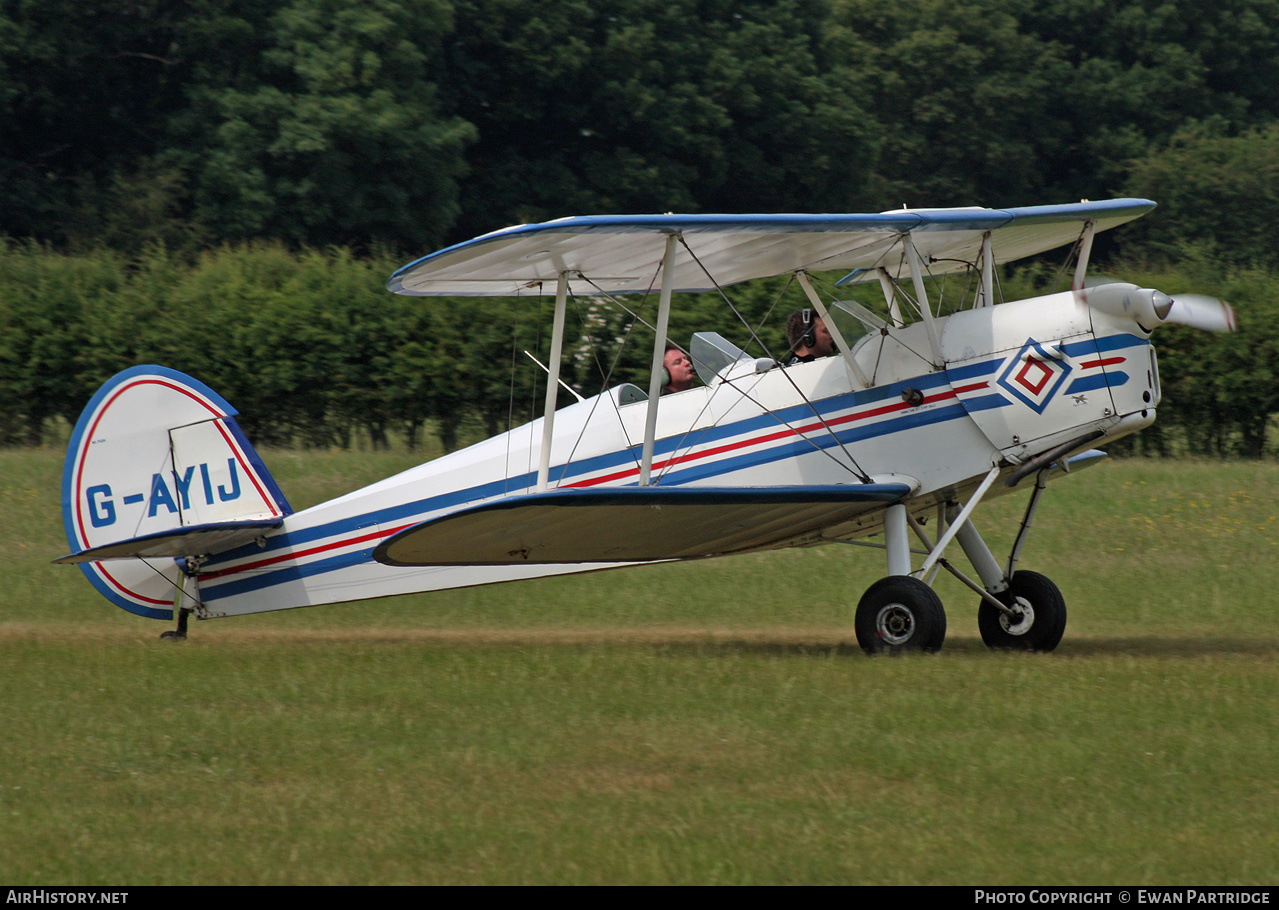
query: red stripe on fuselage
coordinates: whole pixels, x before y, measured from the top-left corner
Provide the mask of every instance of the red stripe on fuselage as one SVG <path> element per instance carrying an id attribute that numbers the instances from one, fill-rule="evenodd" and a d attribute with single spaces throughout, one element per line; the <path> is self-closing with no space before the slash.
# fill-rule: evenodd
<path id="1" fill-rule="evenodd" d="M 654 463 L 653 468 L 658 470 L 681 463 L 695 461 L 738 450 L 816 431 L 825 428 L 832 428 L 918 407 L 907 402 L 893 403 L 824 421 L 815 421 L 802 426 L 784 429 L 737 442 L 725 444 Z M 387 538 L 421 522 L 413 521 L 395 527 L 340 540 L 231 567 L 201 574 L 200 580 L 211 580 L 267 568 L 360 544 Z M 636 467 L 568 484 L 561 484 L 560 489 L 587 487 L 638 476 L 640 468 Z M 983 381 L 953 390 L 946 390 L 925 398 L 921 405 L 953 400 L 958 391 L 973 391 L 989 386 L 988 382 Z"/>
<path id="2" fill-rule="evenodd" d="M 359 537 L 345 539 L 252 562 L 220 570 L 199 574 L 202 581 L 256 570 L 355 545 L 385 538 L 420 523 L 416 520 L 399 526 L 366 534 Z"/>
<path id="3" fill-rule="evenodd" d="M 892 404 L 824 421 L 815 422 L 799 427 L 791 427 L 761 436 L 681 455 L 652 465 L 653 470 L 661 470 L 678 464 L 691 462 L 754 446 L 772 442 L 792 436 L 800 436 L 825 428 L 831 428 L 921 406 L 903 402 Z M 639 466 L 606 475 L 562 485 L 562 488 L 588 487 L 613 481 L 619 481 L 638 476 L 640 472 Z M 921 405 L 956 398 L 956 391 L 950 390 L 925 398 Z"/>

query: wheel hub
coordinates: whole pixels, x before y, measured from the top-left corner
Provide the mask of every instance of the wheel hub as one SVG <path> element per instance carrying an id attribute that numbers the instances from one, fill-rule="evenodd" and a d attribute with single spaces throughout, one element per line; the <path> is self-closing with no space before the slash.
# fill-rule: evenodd
<path id="1" fill-rule="evenodd" d="M 1012 614 L 1001 614 L 999 618 L 1000 625 L 1009 635 L 1018 636 L 1026 634 L 1033 627 L 1035 614 L 1032 606 L 1026 598 L 1018 596 L 1012 606 Z"/>
<path id="2" fill-rule="evenodd" d="M 915 619 L 911 610 L 901 603 L 892 603 L 881 608 L 876 617 L 876 631 L 880 638 L 889 645 L 897 646 L 907 643 L 914 633 L 915 625 Z"/>

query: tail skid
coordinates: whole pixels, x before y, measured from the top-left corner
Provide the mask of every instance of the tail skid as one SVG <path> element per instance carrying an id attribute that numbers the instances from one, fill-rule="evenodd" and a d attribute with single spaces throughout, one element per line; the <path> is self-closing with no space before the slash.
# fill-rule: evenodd
<path id="1" fill-rule="evenodd" d="M 151 618 L 172 620 L 174 607 L 187 611 L 197 606 L 198 587 L 183 575 L 185 560 L 242 545 L 281 523 L 293 511 L 233 417 L 239 413 L 207 386 L 177 371 L 149 364 L 123 371 L 106 382 L 82 412 L 69 443 L 63 478 L 63 516 L 71 553 L 55 562 L 76 563 L 104 596 L 127 611 Z"/>

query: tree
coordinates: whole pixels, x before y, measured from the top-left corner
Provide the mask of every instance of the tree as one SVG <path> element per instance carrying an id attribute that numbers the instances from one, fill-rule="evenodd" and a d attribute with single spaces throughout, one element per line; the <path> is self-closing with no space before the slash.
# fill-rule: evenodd
<path id="1" fill-rule="evenodd" d="M 1051 46 L 1069 66 L 1051 92 L 1066 125 L 1059 152 L 1043 164 L 1054 183 L 1072 198 L 1100 196 L 1117 191 L 1125 182 L 1129 161 L 1152 153 L 1188 124 L 1213 122 L 1229 134 L 1279 117 L 1279 0 L 1227 0 L 1207 5 L 1191 0 L 1021 0 L 1019 18 L 1023 30 Z"/>
<path id="2" fill-rule="evenodd" d="M 841 210 L 863 198 L 860 189 L 872 166 L 874 137 L 847 72 L 824 69 L 817 53 L 824 6 L 785 0 L 673 0 L 605 0 L 457 0 L 458 33 L 449 44 L 445 88 L 460 115 L 479 130 L 462 196 L 469 201 L 453 235 L 456 240 L 508 224 L 590 212 L 743 211 L 816 208 Z"/>
<path id="3" fill-rule="evenodd" d="M 826 52 L 861 70 L 866 93 L 863 103 L 880 124 L 884 136 L 872 185 L 878 210 L 901 206 L 1014 205 L 1040 199 L 1050 178 L 1044 166 L 1056 153 L 1070 115 L 1054 100 L 1066 66 L 1057 47 L 1025 31 L 1019 18 L 1027 4 L 995 0 L 909 0 L 889 5 L 859 0 L 834 0 L 828 23 Z"/>
<path id="4" fill-rule="evenodd" d="M 31 242 L 18 248 L 0 249 L 0 397 L 8 414 L 0 424 L 0 442 L 39 445 L 43 440 L 46 420 L 59 416 L 74 424 L 88 396 L 83 391 L 81 356 L 94 345 L 89 315 L 94 305 L 116 298 L 123 282 L 123 270 L 116 258 L 105 253 L 90 257 L 56 257 Z"/>
<path id="5" fill-rule="evenodd" d="M 238 0 L 102 0 L 89 5 L 71 0 L 9 0 L 0 14 L 0 232 L 86 247 L 98 242 L 105 218 L 113 240 L 137 249 L 158 237 L 170 242 L 188 239 L 185 174 L 163 157 L 170 143 L 170 120 L 187 105 L 188 88 L 206 79 L 213 64 L 233 68 L 255 54 L 245 46 L 260 29 L 259 4 Z M 229 34 L 238 38 L 228 53 Z"/>
<path id="6" fill-rule="evenodd" d="M 1131 255 L 1144 254 L 1166 258 L 1184 255 L 1187 248 L 1196 247 L 1224 263 L 1279 266 L 1279 251 L 1274 242 L 1274 227 L 1279 224 L 1279 125 L 1231 136 L 1220 136 L 1202 128 L 1180 131 L 1167 146 L 1130 163 L 1131 174 L 1125 187 L 1126 192 L 1155 199 L 1161 207 L 1134 226 L 1124 245 Z"/>
<path id="7" fill-rule="evenodd" d="M 446 0 L 379 0 L 354 6 L 341 0 L 293 0 L 276 8 L 267 25 L 265 46 L 251 75 L 191 89 L 192 111 L 177 124 L 185 147 L 173 149 L 170 157 L 191 174 L 195 216 L 221 238 L 275 237 L 289 242 L 364 247 L 375 241 L 416 249 L 438 243 L 458 214 L 457 182 L 464 169 L 463 151 L 474 133 L 464 121 L 443 114 L 431 73 L 440 40 L 452 25 Z"/>

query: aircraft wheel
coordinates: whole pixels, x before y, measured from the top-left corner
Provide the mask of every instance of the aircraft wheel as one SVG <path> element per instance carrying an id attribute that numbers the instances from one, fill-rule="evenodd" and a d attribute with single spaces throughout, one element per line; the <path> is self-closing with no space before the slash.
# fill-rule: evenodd
<path id="1" fill-rule="evenodd" d="M 946 631 L 945 611 L 939 597 L 927 584 L 911 576 L 889 576 L 878 581 L 865 592 L 858 605 L 855 618 L 855 633 L 860 646 L 869 654 L 913 651 L 934 652 L 942 647 Z"/>
<path id="2" fill-rule="evenodd" d="M 1007 616 L 984 600 L 980 604 L 978 616 L 979 631 L 984 642 L 991 648 L 1048 652 L 1055 649 L 1063 636 L 1067 617 L 1066 606 L 1060 591 L 1052 581 L 1037 572 L 1017 571 L 1012 577 L 1009 589 L 997 596 L 1001 601 L 1017 610 L 1017 616 Z"/>

